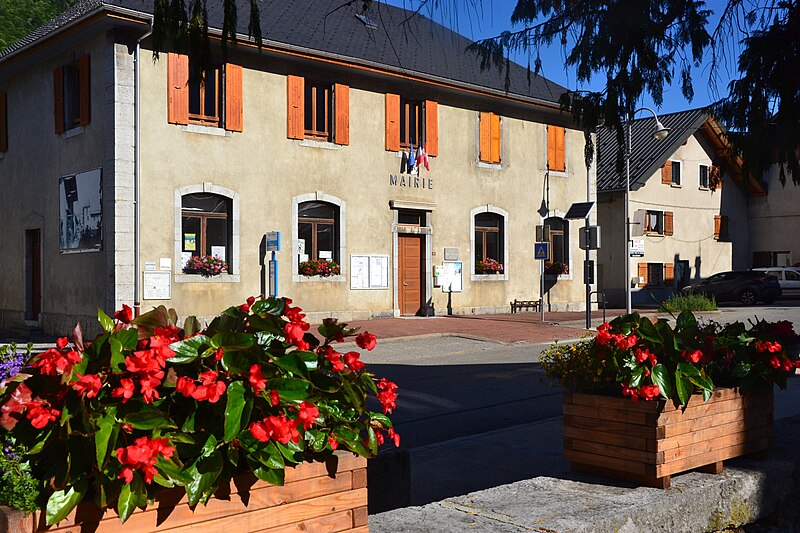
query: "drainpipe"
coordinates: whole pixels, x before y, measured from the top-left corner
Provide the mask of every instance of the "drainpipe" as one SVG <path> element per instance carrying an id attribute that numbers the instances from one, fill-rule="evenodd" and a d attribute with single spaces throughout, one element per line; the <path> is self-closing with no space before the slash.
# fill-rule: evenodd
<path id="1" fill-rule="evenodd" d="M 135 130 L 134 153 L 134 314 L 138 317 L 141 311 L 141 304 L 140 295 L 141 291 L 140 274 L 140 178 L 141 171 L 140 154 L 140 56 L 141 42 L 153 33 L 152 18 L 150 24 L 150 29 L 136 41 L 134 61 L 134 93 L 135 121 L 134 126 Z"/>

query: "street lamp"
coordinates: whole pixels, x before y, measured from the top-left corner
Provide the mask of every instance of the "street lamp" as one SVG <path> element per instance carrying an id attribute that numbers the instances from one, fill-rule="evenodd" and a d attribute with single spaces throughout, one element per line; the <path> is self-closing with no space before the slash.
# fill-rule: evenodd
<path id="1" fill-rule="evenodd" d="M 630 245 L 631 241 L 630 228 L 631 224 L 629 215 L 630 209 L 630 168 L 631 148 L 632 124 L 635 114 L 641 111 L 649 111 L 653 116 L 656 122 L 654 130 L 652 134 L 657 141 L 661 141 L 669 135 L 670 129 L 665 127 L 659 120 L 657 114 L 651 109 L 647 107 L 642 107 L 632 112 L 628 117 L 627 126 L 626 167 L 625 217 L 626 226 L 625 231 L 626 238 L 625 255 L 625 282 L 626 304 L 626 314 L 632 313 L 631 299 Z"/>

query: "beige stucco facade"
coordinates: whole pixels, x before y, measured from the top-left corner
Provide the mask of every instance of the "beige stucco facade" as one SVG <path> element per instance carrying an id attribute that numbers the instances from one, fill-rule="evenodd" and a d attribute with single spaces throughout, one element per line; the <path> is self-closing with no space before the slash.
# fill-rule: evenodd
<path id="1" fill-rule="evenodd" d="M 779 169 L 776 164 L 764 175 L 764 182 L 767 195 L 751 198 L 748 205 L 749 231 L 753 264 L 757 266 L 784 266 L 797 265 L 800 260 L 800 238 L 797 234 L 800 222 L 800 186 L 793 184 L 791 173 L 787 173 L 785 185 L 780 182 Z"/>
<path id="2" fill-rule="evenodd" d="M 268 289 L 261 242 L 267 231 L 281 231 L 278 295 L 292 297 L 315 321 L 330 315 L 345 320 L 401 315 L 398 303 L 398 237 L 409 230 L 396 223 L 399 209 L 414 209 L 425 213 L 424 226 L 412 230 L 423 236 L 423 291 L 437 314 L 508 312 L 511 299 L 539 299 L 540 262 L 533 260 L 535 229 L 548 216 L 563 216 L 572 203 L 595 199 L 595 171 L 584 166 L 584 137 L 554 105 L 524 104 L 502 96 L 455 90 L 438 84 L 370 74 L 357 68 L 291 61 L 280 55 L 241 51 L 229 60 L 243 66 L 243 132 L 167 123 L 167 56 L 152 62 L 145 41 L 140 70 L 140 223 L 134 224 L 134 84 L 133 39 L 123 43 L 111 32 L 100 34 L 15 71 L 0 69 L 0 88 L 8 93 L 10 148 L 0 161 L 5 193 L 0 211 L 3 252 L 13 263 L 0 281 L 0 329 L 38 328 L 61 334 L 77 320 L 91 322 L 98 306 L 110 310 L 136 301 L 134 280 L 138 277 L 142 312 L 160 304 L 175 308 L 179 314 L 207 317 Z M 208 191 L 231 199 L 230 274 L 207 278 L 181 272 L 181 195 Z M 350 86 L 350 143 L 345 145 L 287 138 L 287 74 L 310 75 Z M 400 173 L 400 153 L 385 150 L 385 95 L 388 91 L 438 101 L 439 156 L 430 158 L 431 169 L 414 176 Z M 59 177 L 102 168 L 103 243 L 100 251 L 67 254 L 59 252 Z M 297 204 L 310 199 L 326 201 L 339 207 L 341 276 L 325 279 L 303 277 L 297 274 Z M 54 134 L 52 68 L 84 52 L 91 54 L 91 122 L 79 131 Z M 568 222 L 569 274 L 548 279 L 545 301 L 551 309 L 584 309 L 583 252 L 578 246 L 579 221 Z M 504 274 L 474 275 L 474 216 L 485 211 L 504 217 Z M 41 228 L 41 313 L 25 321 L 28 254 L 25 248 L 25 229 Z M 502 116 L 502 163 L 493 165 L 478 163 L 478 114 L 488 110 Z M 388 286 L 370 289 L 351 289 L 351 258 L 354 254 L 388 257 Z M 546 174 L 547 123 L 566 126 L 566 172 Z M 433 276 L 445 259 L 445 247 L 463 263 L 463 291 L 447 294 Z M 169 298 L 146 299 L 145 271 L 169 272 Z M 135 233 L 141 241 L 139 272 L 134 271 Z"/>
<path id="3" fill-rule="evenodd" d="M 722 271 L 748 267 L 748 238 L 747 199 L 728 173 L 723 172 L 723 186 L 715 190 L 700 185 L 700 165 L 711 166 L 715 153 L 699 130 L 686 140 L 668 159 L 680 163 L 681 185 L 662 183 L 660 169 L 648 178 L 643 186 L 633 189 L 630 194 L 631 238 L 643 244 L 644 256 L 630 258 L 632 304 L 656 304 L 680 287 Z M 600 193 L 599 216 L 603 232 L 603 247 L 599 253 L 599 284 L 612 305 L 621 306 L 625 305 L 624 278 L 625 244 L 624 192 Z M 674 282 L 652 285 L 638 282 L 639 264 L 674 265 Z M 672 212 L 673 228 L 672 235 L 644 231 L 641 223 L 645 211 Z M 715 215 L 727 217 L 727 233 L 715 238 Z"/>

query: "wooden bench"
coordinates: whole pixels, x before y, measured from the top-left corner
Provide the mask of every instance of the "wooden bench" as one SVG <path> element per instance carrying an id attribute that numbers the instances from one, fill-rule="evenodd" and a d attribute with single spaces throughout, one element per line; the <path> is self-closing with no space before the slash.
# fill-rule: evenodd
<path id="1" fill-rule="evenodd" d="M 537 311 L 541 309 L 541 300 L 520 300 L 516 299 L 510 303 L 511 307 L 511 312 L 514 313 L 518 312 L 518 310 L 527 309 L 532 309 L 533 311 Z"/>

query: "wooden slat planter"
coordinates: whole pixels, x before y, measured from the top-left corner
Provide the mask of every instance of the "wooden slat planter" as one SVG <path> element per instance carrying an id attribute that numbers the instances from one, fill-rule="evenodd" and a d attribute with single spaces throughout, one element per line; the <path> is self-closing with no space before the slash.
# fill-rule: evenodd
<path id="1" fill-rule="evenodd" d="M 164 532 L 175 533 L 250 532 L 273 533 L 294 531 L 367 533 L 367 460 L 349 453 L 336 452 L 339 465 L 323 463 L 307 463 L 286 470 L 285 486 L 280 487 L 256 480 L 250 476 L 242 476 L 230 484 L 230 494 L 218 494 L 204 506 L 200 504 L 192 511 L 189 507 L 183 490 L 164 490 L 146 511 L 137 510 L 123 525 L 113 510 L 103 513 L 92 505 L 81 505 L 63 521 L 49 528 L 45 527 L 43 517 L 38 513 L 26 517 L 19 512 L 2 508 L 6 517 L 0 516 L 0 533 L 68 532 L 127 533 Z M 3 529 L 4 518 L 8 525 Z"/>
<path id="2" fill-rule="evenodd" d="M 685 410 L 676 409 L 672 403 L 662 400 L 633 402 L 627 398 L 575 393 L 564 393 L 564 455 L 575 470 L 631 481 L 652 487 L 669 488 L 671 475 L 695 469 L 715 473 L 721 473 L 723 461 L 739 456 L 764 452 L 768 449 L 773 423 L 773 391 L 740 394 L 738 389 L 716 389 L 707 403 L 703 401 L 702 395 L 693 395 Z"/>

